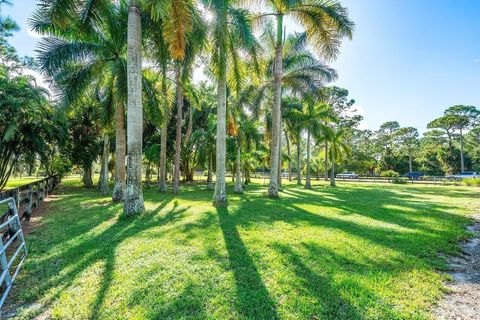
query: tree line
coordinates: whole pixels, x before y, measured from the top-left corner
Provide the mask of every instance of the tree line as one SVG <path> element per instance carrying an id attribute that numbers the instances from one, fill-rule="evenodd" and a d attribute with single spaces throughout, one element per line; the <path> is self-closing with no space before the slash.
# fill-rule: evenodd
<path id="1" fill-rule="evenodd" d="M 235 182 L 234 192 L 241 193 L 255 171 L 269 173 L 268 197 L 276 198 L 282 187 L 282 175 L 310 189 L 312 178 L 322 176 L 335 184 L 335 171 L 350 170 L 365 174 L 377 174 L 390 170 L 400 172 L 422 170 L 429 174 L 441 174 L 480 167 L 478 109 L 470 106 L 456 106 L 446 109 L 444 117 L 434 120 L 421 139 L 416 128 L 403 128 L 396 121 L 384 123 L 377 131 L 359 129 L 362 117 L 355 112 L 354 100 L 349 98 L 348 90 L 327 85 L 339 76 L 328 64 L 338 56 L 342 39 L 352 37 L 354 25 L 348 16 L 348 10 L 338 2 L 317 0 L 268 2 L 262 5 L 260 11 L 249 10 L 245 4 L 232 1 L 147 0 L 143 1 L 124 1 L 42 0 L 30 20 L 31 28 L 43 36 L 34 61 L 21 61 L 6 40 L 11 34 L 2 34 L 2 66 L 8 70 L 14 60 L 20 69 L 30 66 L 38 69 L 51 79 L 53 93 L 51 97 L 31 79 L 14 70 L 6 77 L 2 77 L 2 85 L 13 85 L 16 89 L 9 92 L 1 90 L 8 98 L 2 99 L 17 120 L 4 116 L 1 121 L 2 153 L 0 161 L 0 183 L 4 184 L 15 168 L 30 170 L 40 165 L 46 173 L 71 171 L 72 166 L 81 169 L 85 186 L 93 186 L 92 173 L 95 162 L 100 164 L 99 191 L 105 195 L 112 193 L 112 201 L 125 203 L 125 215 L 132 215 L 143 211 L 142 175 L 149 185 L 156 174 L 158 192 L 181 192 L 181 182 L 192 182 L 196 170 L 207 171 L 207 188 L 214 190 L 213 205 L 227 205 L 226 182 L 228 171 Z M 288 15 L 298 22 L 306 32 L 286 34 L 284 20 Z M 197 68 L 202 68 L 208 80 L 196 84 L 192 76 Z M 31 88 L 32 97 L 20 83 L 11 84 L 13 78 Z M 114 181 L 113 190 L 109 190 L 109 179 Z M 3 18 L 2 23 L 14 23 L 11 19 Z"/>

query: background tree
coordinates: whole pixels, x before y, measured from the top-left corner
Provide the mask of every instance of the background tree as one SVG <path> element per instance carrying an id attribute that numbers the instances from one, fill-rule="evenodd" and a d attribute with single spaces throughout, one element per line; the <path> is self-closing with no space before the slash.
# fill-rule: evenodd
<path id="1" fill-rule="evenodd" d="M 58 149 L 54 147 L 63 141 L 65 132 L 65 124 L 48 101 L 48 92 L 43 88 L 37 86 L 34 77 L 22 75 L 22 70 L 31 66 L 26 63 L 27 59 L 19 59 L 15 49 L 8 43 L 8 39 L 18 28 L 13 20 L 0 14 L 0 191 L 4 188 L 14 168 L 19 165 L 19 160 L 28 158 L 32 167 L 35 158 L 40 158 L 45 169 L 50 168 L 50 160 L 54 159 Z M 3 3 L 0 1 L 0 10 Z"/>
<path id="2" fill-rule="evenodd" d="M 330 129 L 325 123 L 335 120 L 333 110 L 329 105 L 323 104 L 316 104 L 311 99 L 304 105 L 303 116 L 303 124 L 307 134 L 307 151 L 305 189 L 311 189 L 311 165 L 310 161 L 311 151 L 310 153 L 311 145 L 311 137 L 313 136 L 318 141 L 327 141 L 332 138 Z"/>
<path id="3" fill-rule="evenodd" d="M 412 170 L 412 164 L 413 152 L 415 148 L 418 144 L 418 131 L 416 128 L 412 127 L 404 127 L 399 129 L 397 135 L 402 149 L 403 149 L 407 152 L 409 160 L 409 171 L 411 174 Z"/>
<path id="4" fill-rule="evenodd" d="M 229 73 L 230 86 L 238 92 L 245 72 L 240 65 L 241 56 L 255 60 L 257 55 L 258 45 L 254 35 L 251 22 L 251 18 L 247 10 L 235 7 L 233 2 L 229 1 L 213 0 L 203 2 L 205 6 L 214 16 L 210 28 L 212 72 L 216 79 L 217 83 L 217 122 L 216 145 L 216 179 L 213 203 L 216 206 L 225 206 L 227 203 L 227 198 L 225 184 L 226 162 L 226 127 L 227 113 L 226 109 L 227 95 L 227 73 Z"/>
<path id="5" fill-rule="evenodd" d="M 84 101 L 84 106 L 75 108 L 71 111 L 68 117 L 70 123 L 69 128 L 69 133 L 72 139 L 70 150 L 71 148 L 70 158 L 73 164 L 79 166 L 82 170 L 82 180 L 85 187 L 92 187 L 93 185 L 92 175 L 93 163 L 98 157 L 102 142 L 101 127 L 98 120 L 99 116 L 98 109 L 92 100 L 89 101 L 85 99 Z"/>
<path id="6" fill-rule="evenodd" d="M 459 131 L 460 149 L 461 172 L 464 172 L 465 168 L 464 153 L 464 132 L 470 128 L 470 127 L 480 115 L 480 110 L 473 106 L 461 105 L 457 105 L 450 107 L 445 110 L 445 116 L 451 116 L 453 125 L 455 129 Z"/>
<path id="7" fill-rule="evenodd" d="M 329 152 L 329 157 L 331 164 L 331 172 L 330 185 L 334 187 L 336 186 L 335 177 L 335 165 L 341 162 L 345 156 L 349 154 L 350 150 L 344 140 L 345 131 L 341 129 L 331 132 L 329 141 L 330 145 Z"/>
<path id="8" fill-rule="evenodd" d="M 362 116 L 357 114 L 355 107 L 354 109 L 355 100 L 348 97 L 349 93 L 347 89 L 334 86 L 330 87 L 324 87 L 320 89 L 319 94 L 323 102 L 330 105 L 337 120 L 333 123 L 330 124 L 336 128 L 343 128 L 347 130 L 357 127 L 363 118 Z M 324 154 L 324 180 L 328 182 L 328 170 L 329 166 L 328 161 L 328 140 L 323 140 Z"/>
<path id="9" fill-rule="evenodd" d="M 290 2 L 280 1 L 274 1 L 266 3 L 272 10 L 272 12 L 260 14 L 259 18 L 274 16 L 276 21 L 274 79 L 274 88 L 272 114 L 272 131 L 270 176 L 270 180 L 268 193 L 269 197 L 278 198 L 278 173 L 281 131 L 281 112 L 283 49 L 284 16 L 291 16 L 305 28 L 307 36 L 311 45 L 320 56 L 329 59 L 335 58 L 338 53 L 341 38 L 346 36 L 351 38 L 354 24 L 348 17 L 347 9 L 343 7 L 336 1 L 307 1 Z"/>
<path id="10" fill-rule="evenodd" d="M 125 106 L 127 98 L 127 88 L 126 51 L 127 39 L 126 28 L 128 12 L 125 5 L 114 6 L 114 4 L 102 6 L 102 20 L 90 21 L 90 28 L 78 27 L 75 33 L 68 28 L 58 28 L 51 19 L 55 13 L 41 6 L 34 15 L 30 22 L 34 30 L 48 36 L 41 40 L 38 46 L 38 59 L 40 69 L 52 78 L 61 91 L 62 99 L 66 105 L 73 103 L 81 96 L 101 91 L 102 103 L 106 117 L 115 117 L 115 182 L 112 197 L 113 202 L 123 201 L 125 186 L 125 166 L 126 144 L 125 119 Z M 78 17 L 73 16 L 69 18 L 75 26 L 81 24 Z"/>
<path id="11" fill-rule="evenodd" d="M 446 115 L 436 119 L 427 124 L 427 128 L 430 129 L 439 129 L 444 130 L 446 136 L 447 136 L 449 148 L 450 156 L 453 156 L 453 136 L 455 128 L 455 118 L 451 115 Z"/>

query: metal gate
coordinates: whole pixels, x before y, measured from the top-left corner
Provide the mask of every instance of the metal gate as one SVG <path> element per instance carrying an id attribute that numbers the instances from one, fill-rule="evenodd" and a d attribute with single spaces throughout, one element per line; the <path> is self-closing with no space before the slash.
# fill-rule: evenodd
<path id="1" fill-rule="evenodd" d="M 1 217 L 0 231 L 2 231 L 0 246 L 0 262 L 1 266 L 0 285 L 1 290 L 0 307 L 1 309 L 12 287 L 14 281 L 27 254 L 27 250 L 24 237 L 22 230 L 17 206 L 13 198 L 8 198 L 0 201 L 0 209 Z M 6 204 L 5 213 L 3 210 Z"/>

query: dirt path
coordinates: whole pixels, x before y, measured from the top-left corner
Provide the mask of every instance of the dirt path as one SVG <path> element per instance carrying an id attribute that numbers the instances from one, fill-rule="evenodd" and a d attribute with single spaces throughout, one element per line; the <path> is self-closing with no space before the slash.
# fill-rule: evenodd
<path id="1" fill-rule="evenodd" d="M 449 263 L 451 270 L 449 273 L 453 279 L 447 286 L 451 292 L 447 293 L 442 301 L 435 308 L 433 313 L 434 319 L 451 320 L 449 319 L 462 320 L 476 320 L 480 319 L 480 214 L 474 216 L 475 224 L 468 227 L 468 230 L 475 233 L 474 237 L 462 245 L 462 255 L 458 257 L 453 257 L 449 258 Z"/>

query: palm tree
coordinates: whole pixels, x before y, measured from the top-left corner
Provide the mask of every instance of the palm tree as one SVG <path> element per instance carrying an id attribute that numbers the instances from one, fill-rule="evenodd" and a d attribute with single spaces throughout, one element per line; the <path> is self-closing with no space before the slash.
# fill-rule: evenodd
<path id="1" fill-rule="evenodd" d="M 176 119 L 176 134 L 175 145 L 174 168 L 174 172 L 172 190 L 175 195 L 179 192 L 180 174 L 180 158 L 181 152 L 182 132 L 183 110 L 184 96 L 182 80 L 182 66 L 180 62 L 176 62 L 175 68 L 176 100 L 176 106 L 177 110 Z"/>
<path id="2" fill-rule="evenodd" d="M 285 111 L 284 115 L 285 125 L 285 133 L 287 144 L 287 153 L 289 160 L 291 157 L 289 142 L 291 140 L 297 147 L 297 157 L 296 161 L 297 171 L 297 184 L 300 185 L 301 183 L 301 136 L 302 126 L 301 122 L 302 118 L 301 109 L 302 111 L 302 106 L 301 102 L 298 98 L 292 97 L 283 98 L 282 107 Z M 291 169 L 291 161 L 289 161 L 289 179 L 290 181 Z M 292 137 L 289 140 L 288 136 Z"/>
<path id="3" fill-rule="evenodd" d="M 193 65 L 197 56 L 202 50 L 204 46 L 206 38 L 206 25 L 198 13 L 192 6 L 189 14 L 194 22 L 196 28 L 191 30 L 188 34 L 185 35 L 187 42 L 186 46 L 184 47 L 183 56 L 175 61 L 175 74 L 176 96 L 176 106 L 177 110 L 176 121 L 176 131 L 175 150 L 174 165 L 173 188 L 173 193 L 179 193 L 180 175 L 180 167 L 182 140 L 183 107 L 186 88 L 191 77 Z"/>
<path id="4" fill-rule="evenodd" d="M 109 194 L 108 177 L 108 166 L 109 142 L 109 137 L 108 132 L 104 132 L 103 135 L 103 145 L 101 161 L 101 168 L 98 186 L 99 192 L 100 190 L 101 195 L 105 196 Z"/>
<path id="5" fill-rule="evenodd" d="M 171 62 L 171 58 L 168 44 L 164 34 L 165 28 L 163 24 L 163 20 L 158 17 L 154 14 L 153 15 L 152 20 L 149 21 L 147 37 L 149 57 L 151 60 L 156 62 L 156 65 L 161 76 L 161 95 L 163 102 L 163 106 L 162 111 L 164 120 L 161 125 L 160 140 L 160 160 L 159 169 L 158 190 L 164 194 L 167 190 L 166 180 L 167 150 L 167 142 L 168 126 L 171 115 L 171 107 L 172 103 L 169 94 L 169 83 L 167 75 Z M 154 13 L 157 11 L 150 7 L 150 10 Z M 158 2 L 152 2 L 152 4 L 156 4 Z"/>
<path id="6" fill-rule="evenodd" d="M 0 191 L 4 188 L 11 174 L 21 157 L 26 154 L 35 156 L 39 155 L 41 159 L 45 155 L 49 142 L 54 142 L 61 141 L 60 137 L 62 132 L 55 123 L 53 117 L 53 109 L 48 103 L 46 90 L 36 85 L 31 76 L 21 75 L 17 75 L 11 72 L 7 66 L 2 64 L 0 67 L 0 77 L 2 77 L 2 81 L 0 81 L 0 108 L 2 115 L 9 115 L 0 117 L 0 139 L 1 143 L 0 154 Z"/>
<path id="7" fill-rule="evenodd" d="M 284 92 L 288 93 L 292 96 L 282 100 L 281 115 L 287 117 L 285 123 L 289 131 L 291 131 L 293 140 L 300 141 L 301 125 L 295 121 L 300 121 L 294 113 L 289 113 L 291 108 L 301 110 L 301 103 L 294 96 L 304 96 L 316 91 L 320 88 L 323 82 L 329 82 L 334 80 L 338 77 L 336 71 L 320 61 L 309 51 L 307 37 L 307 33 L 296 33 L 288 36 L 283 47 L 282 85 Z M 252 104 L 255 108 L 252 110 L 255 115 L 261 114 L 259 109 L 264 100 L 269 103 L 271 102 L 270 96 L 273 95 L 275 84 L 272 80 L 275 62 L 275 56 L 268 59 L 265 63 L 265 72 L 262 76 L 262 78 L 268 79 L 256 87 L 257 92 Z M 266 25 L 262 38 L 268 48 L 275 48 L 275 40 L 274 33 L 270 25 Z M 297 143 L 297 165 L 300 169 L 300 144 Z M 269 136 L 273 136 L 271 122 L 267 122 L 267 129 Z M 301 184 L 301 170 L 297 171 L 297 182 Z M 266 110 L 267 118 L 270 119 L 272 115 L 271 110 Z M 277 155 L 281 157 L 281 151 Z M 291 119 L 287 118 L 290 116 L 294 117 Z M 277 171 L 281 168 L 279 164 Z M 281 178 L 278 174 L 276 178 Z"/>
<path id="8" fill-rule="evenodd" d="M 101 124 L 103 128 L 103 147 L 101 161 L 101 168 L 99 180 L 98 185 L 98 189 L 103 196 L 107 196 L 109 193 L 108 168 L 109 159 L 110 138 L 109 135 L 111 130 L 112 120 L 111 107 L 112 103 L 108 100 L 111 99 L 111 92 L 99 92 L 98 89 L 95 93 L 95 96 L 99 104 L 102 115 Z"/>
<path id="9" fill-rule="evenodd" d="M 283 44 L 284 16 L 291 16 L 306 29 L 306 35 L 310 43 L 316 50 L 319 55 L 328 59 L 333 59 L 338 55 L 341 38 L 346 36 L 351 38 L 354 24 L 348 17 L 348 11 L 336 1 L 326 0 L 299 0 L 295 1 L 269 1 L 268 4 L 272 12 L 260 14 L 259 18 L 275 16 L 276 22 L 276 32 L 274 74 L 274 89 L 272 115 L 272 136 L 270 182 L 268 192 L 269 197 L 278 198 L 278 176 L 279 143 L 281 132 L 281 111 L 283 51 Z"/>
<path id="10" fill-rule="evenodd" d="M 125 216 L 132 216 L 145 211 L 142 187 L 142 143 L 143 121 L 142 94 L 142 49 L 141 18 L 140 9 L 136 0 L 130 0 L 128 19 L 127 53 L 127 85 L 128 89 L 127 110 L 127 173 L 124 210 Z"/>
<path id="11" fill-rule="evenodd" d="M 126 147 L 125 130 L 125 108 L 127 87 L 126 82 L 126 34 L 123 30 L 127 20 L 127 11 L 125 6 L 110 6 L 108 10 L 104 10 L 102 21 L 95 22 L 95 28 L 82 28 L 77 32 L 73 32 L 52 26 L 51 18 L 52 12 L 39 10 L 32 18 L 30 22 L 33 28 L 40 33 L 50 35 L 39 42 L 38 59 L 41 70 L 45 72 L 55 80 L 64 94 L 64 100 L 69 104 L 86 92 L 91 93 L 100 89 L 104 98 L 103 106 L 106 114 L 111 114 L 115 109 L 115 130 L 116 134 L 115 161 L 115 184 L 112 198 L 114 202 L 122 201 L 124 197 L 125 181 L 125 151 Z"/>
<path id="12" fill-rule="evenodd" d="M 217 124 L 216 147 L 216 180 L 213 201 L 214 206 L 223 206 L 227 205 L 227 197 L 225 185 L 226 159 L 226 118 L 227 114 L 226 110 L 227 92 L 227 75 L 231 73 L 231 83 L 238 93 L 245 70 L 242 70 L 240 62 L 242 58 L 241 53 L 254 58 L 257 56 L 258 44 L 254 36 L 251 24 L 251 19 L 247 10 L 235 8 L 231 1 L 213 0 L 209 1 L 203 0 L 205 7 L 213 13 L 214 17 L 211 28 L 212 70 L 217 82 Z"/>
<path id="13" fill-rule="evenodd" d="M 307 102 L 303 111 L 303 121 L 305 128 L 307 132 L 307 149 L 306 172 L 306 176 L 305 189 L 311 189 L 311 165 L 310 161 L 311 151 L 310 153 L 311 145 L 311 136 L 313 135 L 317 141 L 323 140 L 327 140 L 327 138 L 330 134 L 330 128 L 324 123 L 334 120 L 334 114 L 332 109 L 330 106 L 323 104 L 314 104 L 312 100 L 307 98 Z"/>
<path id="14" fill-rule="evenodd" d="M 350 150 L 344 139 L 346 132 L 345 130 L 340 129 L 338 130 L 332 130 L 330 134 L 329 145 L 330 145 L 329 152 L 329 159 L 331 163 L 331 172 L 330 184 L 333 188 L 336 186 L 335 177 L 335 165 L 339 163 L 343 160 L 344 156 L 349 154 Z"/>

